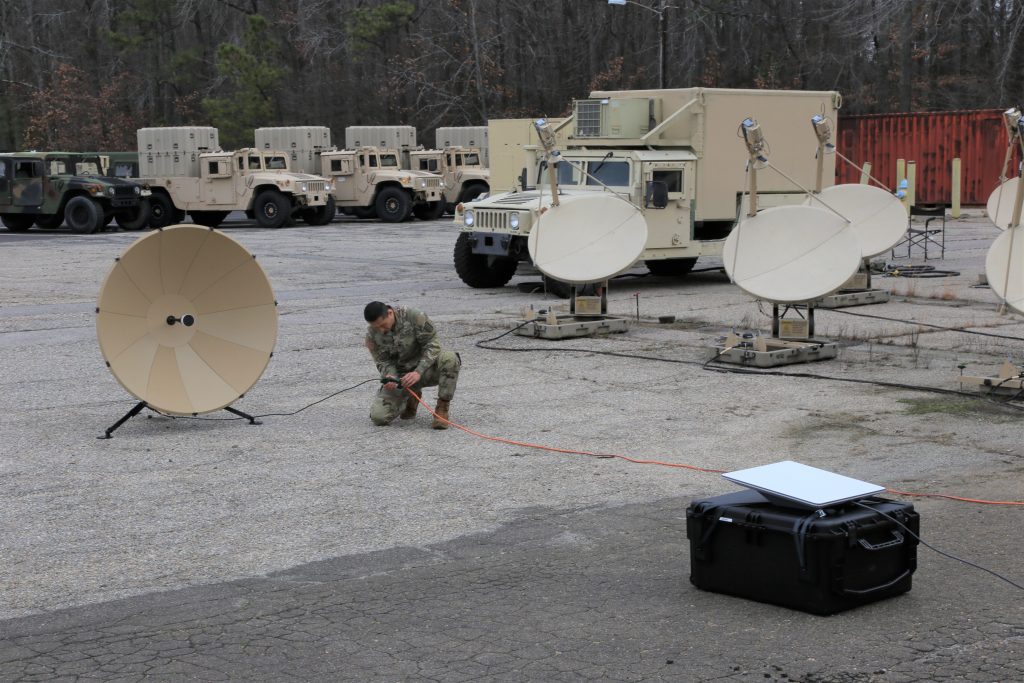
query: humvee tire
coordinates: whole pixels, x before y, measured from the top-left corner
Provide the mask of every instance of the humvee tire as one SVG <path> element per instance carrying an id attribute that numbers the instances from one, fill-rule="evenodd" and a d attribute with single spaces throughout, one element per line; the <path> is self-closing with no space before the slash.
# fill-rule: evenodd
<path id="1" fill-rule="evenodd" d="M 138 210 L 133 216 L 128 213 L 121 213 L 116 216 L 117 223 L 123 230 L 130 231 L 137 231 L 147 227 L 149 220 L 149 202 L 147 197 L 140 200 Z"/>
<path id="2" fill-rule="evenodd" d="M 378 218 L 388 222 L 396 223 L 404 220 L 410 214 L 411 200 L 408 194 L 403 190 L 393 187 L 385 187 L 378 194 L 374 204 Z"/>
<path id="3" fill-rule="evenodd" d="M 34 217 L 36 226 L 45 229 L 52 229 L 59 228 L 64 222 L 64 216 L 62 212 L 57 214 L 49 215 L 37 215 Z"/>
<path id="4" fill-rule="evenodd" d="M 457 203 L 467 202 L 472 201 L 481 195 L 488 192 L 489 190 L 488 186 L 483 183 L 478 182 L 474 182 L 467 185 L 457 199 Z"/>
<path id="5" fill-rule="evenodd" d="M 157 229 L 169 226 L 180 222 L 184 217 L 184 213 L 177 210 L 168 196 L 159 192 L 154 192 L 149 199 L 149 223 L 150 227 Z"/>
<path id="6" fill-rule="evenodd" d="M 285 225 L 290 215 L 291 209 L 290 202 L 279 192 L 275 190 L 265 190 L 256 197 L 253 205 L 254 217 L 260 228 L 277 229 Z"/>
<path id="7" fill-rule="evenodd" d="M 65 221 L 70 229 L 77 234 L 91 234 L 103 227 L 105 218 L 103 207 L 96 200 L 83 196 L 75 196 L 69 200 L 65 208 Z"/>
<path id="8" fill-rule="evenodd" d="M 308 224 L 314 226 L 321 226 L 326 225 L 332 222 L 336 214 L 336 203 L 334 197 L 328 197 L 327 202 L 325 206 L 305 209 L 301 215 L 302 219 Z"/>
<path id="9" fill-rule="evenodd" d="M 413 212 L 416 217 L 421 220 L 435 220 L 441 218 L 445 210 L 445 202 L 442 200 L 430 203 L 422 203 L 418 204 L 413 207 Z"/>
<path id="10" fill-rule="evenodd" d="M 484 254 L 473 254 L 468 233 L 463 232 L 458 235 L 453 255 L 456 271 L 462 281 L 469 286 L 475 288 L 492 288 L 501 287 L 508 283 L 514 275 L 518 266 L 518 262 L 515 258 L 493 256 Z"/>
<path id="11" fill-rule="evenodd" d="M 215 228 L 219 226 L 230 212 L 224 211 L 196 211 L 190 211 L 189 214 L 194 223 L 205 227 Z"/>
<path id="12" fill-rule="evenodd" d="M 693 268 L 697 260 L 696 258 L 670 258 L 672 259 L 652 260 L 646 260 L 645 264 L 652 275 L 660 276 L 683 276 L 689 273 Z"/>
<path id="13" fill-rule="evenodd" d="M 24 232 L 30 229 L 34 223 L 36 216 L 28 214 L 1 214 L 0 218 L 9 231 L 14 232 Z"/>

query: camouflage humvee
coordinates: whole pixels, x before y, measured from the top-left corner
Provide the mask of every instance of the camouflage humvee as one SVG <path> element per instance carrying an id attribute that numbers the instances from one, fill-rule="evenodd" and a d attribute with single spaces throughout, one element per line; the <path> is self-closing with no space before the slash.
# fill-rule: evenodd
<path id="1" fill-rule="evenodd" d="M 148 218 L 141 202 L 142 188 L 136 183 L 103 175 L 105 170 L 99 156 L 80 153 L 57 152 L 27 153 L 0 154 L 0 218 L 9 231 L 22 232 L 36 225 L 42 228 L 55 228 L 66 222 L 73 232 L 80 234 L 94 233 L 116 219 L 119 225 L 126 230 L 137 230 L 145 227 Z"/>

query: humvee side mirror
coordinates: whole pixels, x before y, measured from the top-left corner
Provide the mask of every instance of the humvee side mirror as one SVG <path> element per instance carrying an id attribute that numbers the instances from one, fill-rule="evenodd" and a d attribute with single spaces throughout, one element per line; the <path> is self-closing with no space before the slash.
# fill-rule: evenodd
<path id="1" fill-rule="evenodd" d="M 665 209 L 668 204 L 668 193 L 667 184 L 663 181 L 648 181 L 646 185 L 644 208 Z"/>
<path id="2" fill-rule="evenodd" d="M 523 167 L 519 176 L 519 180 L 522 191 L 526 191 L 534 188 L 528 187 L 528 180 L 529 176 L 527 168 Z"/>

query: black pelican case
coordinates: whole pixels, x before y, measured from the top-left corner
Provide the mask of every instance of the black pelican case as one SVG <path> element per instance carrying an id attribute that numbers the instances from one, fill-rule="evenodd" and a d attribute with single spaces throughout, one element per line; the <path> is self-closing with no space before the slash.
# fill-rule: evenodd
<path id="1" fill-rule="evenodd" d="M 875 497 L 860 501 L 875 510 L 870 510 L 851 502 L 820 511 L 779 506 L 752 489 L 692 502 L 687 511 L 687 532 L 691 553 L 691 582 L 700 589 L 737 596 L 821 615 L 831 614 L 909 591 L 915 569 L 919 518 L 912 505 Z M 900 522 L 895 523 L 880 512 Z"/>

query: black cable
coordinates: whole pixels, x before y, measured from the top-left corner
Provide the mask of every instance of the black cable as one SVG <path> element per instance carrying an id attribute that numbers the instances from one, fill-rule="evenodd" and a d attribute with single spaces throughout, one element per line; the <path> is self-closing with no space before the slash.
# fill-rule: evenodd
<path id="1" fill-rule="evenodd" d="M 1018 589 L 1024 590 L 1024 585 L 1019 584 L 1008 578 L 992 570 L 967 560 L 963 559 L 941 550 L 927 543 L 900 521 L 884 512 L 859 501 L 853 501 L 856 505 L 883 516 L 898 525 L 920 543 L 935 552 L 941 555 L 988 573 Z"/>
<path id="2" fill-rule="evenodd" d="M 478 341 L 475 346 L 487 350 L 515 352 L 525 352 L 544 351 L 601 355 L 697 366 L 709 371 L 725 373 L 777 376 L 855 383 L 956 396 L 985 401 L 1019 411 L 1024 411 L 1024 407 L 993 400 L 984 395 L 957 390 L 876 380 L 821 375 L 814 373 L 801 373 L 764 370 L 742 367 L 726 367 L 709 365 L 724 353 L 723 351 L 707 361 L 701 362 L 630 353 L 607 351 L 586 348 L 540 347 L 535 346 L 520 348 L 485 345 L 503 337 L 531 322 L 527 321 L 495 337 Z"/>
<path id="3" fill-rule="evenodd" d="M 292 412 L 284 413 L 271 413 L 255 415 L 251 416 L 255 419 L 274 416 L 293 416 L 311 407 L 328 400 L 338 395 L 359 387 L 371 382 L 378 382 L 380 378 L 372 378 L 337 391 L 302 407 Z M 147 406 L 148 409 L 160 415 L 174 419 L 187 419 L 203 421 L 230 421 L 248 419 L 248 418 L 240 416 L 225 418 L 171 415 Z"/>
<path id="4" fill-rule="evenodd" d="M 959 328 L 954 328 L 926 323 L 862 313 L 857 313 L 840 309 L 823 308 L 816 308 L 818 312 L 824 311 L 843 314 L 858 317 L 868 318 L 901 323 L 926 327 L 947 331 L 997 338 L 1005 339 L 1024 342 L 1024 338 L 1007 335 L 970 330 Z"/>

